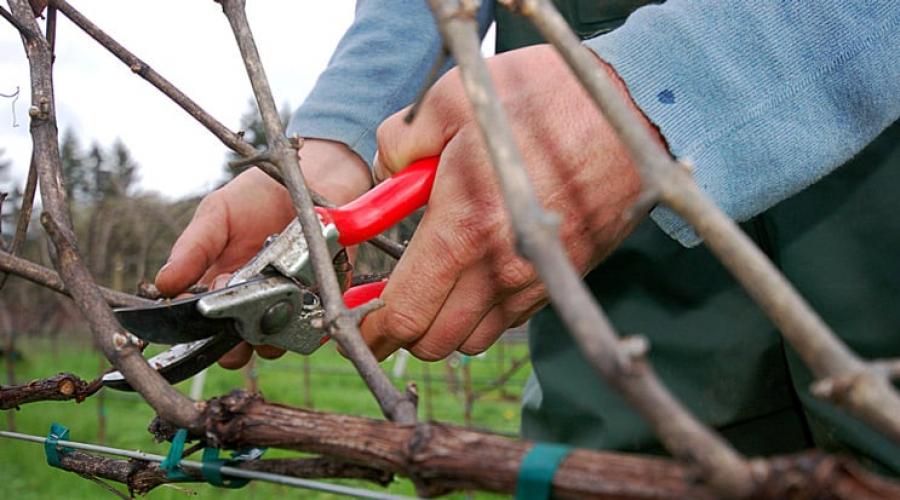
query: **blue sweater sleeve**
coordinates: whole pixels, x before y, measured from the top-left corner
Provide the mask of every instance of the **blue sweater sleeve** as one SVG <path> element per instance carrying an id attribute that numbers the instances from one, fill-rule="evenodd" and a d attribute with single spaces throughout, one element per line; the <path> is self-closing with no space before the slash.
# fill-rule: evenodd
<path id="1" fill-rule="evenodd" d="M 725 2 L 720 0 L 672 0 L 660 6 L 649 6 L 636 11 L 620 29 L 586 43 L 617 70 L 637 104 L 667 139 L 672 155 L 693 165 L 697 183 L 730 217 L 743 221 L 801 190 L 845 162 L 900 116 L 900 12 L 896 0 L 870 0 L 859 2 L 842 0 Z M 696 245 L 700 240 L 687 224 L 667 209 L 657 208 L 650 215 L 662 229 L 685 245 Z"/>
<path id="2" fill-rule="evenodd" d="M 358 0 L 354 22 L 339 43 L 326 69 L 319 77 L 311 93 L 293 115 L 288 125 L 288 133 L 310 138 L 329 139 L 345 143 L 370 165 L 376 150 L 375 131 L 384 119 L 411 103 L 420 89 L 441 48 L 441 40 L 434 20 L 426 2 L 402 0 Z M 483 1 L 478 14 L 479 25 L 483 36 L 493 19 L 494 1 Z M 450 63 L 442 69 L 449 69 Z"/>

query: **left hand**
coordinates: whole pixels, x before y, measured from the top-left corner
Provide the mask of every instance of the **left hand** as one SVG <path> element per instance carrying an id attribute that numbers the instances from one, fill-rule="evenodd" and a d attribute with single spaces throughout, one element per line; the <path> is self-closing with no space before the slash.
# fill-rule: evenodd
<path id="1" fill-rule="evenodd" d="M 440 154 L 441 162 L 425 215 L 382 295 L 387 306 L 370 314 L 362 325 L 363 336 L 379 360 L 403 346 L 424 361 L 442 359 L 457 350 L 470 355 L 484 351 L 510 326 L 522 323 L 547 302 L 546 291 L 531 265 L 516 253 L 509 219 L 479 131 L 456 69 L 441 78 L 429 91 L 412 126 L 403 124 L 404 109 L 387 120 L 378 130 L 379 153 L 375 177 L 384 178 L 417 159 Z M 560 236 L 572 262 L 582 275 L 595 266 L 627 236 L 639 220 L 624 215 L 641 190 L 638 174 L 624 146 L 559 56 L 547 45 L 519 49 L 488 59 L 489 70 L 508 115 L 532 185 L 544 208 L 561 216 Z M 610 67 L 598 59 L 598 63 L 617 80 L 624 98 L 631 102 L 626 89 Z"/>

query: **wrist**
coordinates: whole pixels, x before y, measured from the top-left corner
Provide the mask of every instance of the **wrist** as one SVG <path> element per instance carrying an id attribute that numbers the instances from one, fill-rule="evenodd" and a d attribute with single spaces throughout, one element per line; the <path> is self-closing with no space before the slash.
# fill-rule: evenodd
<path id="1" fill-rule="evenodd" d="M 372 184 L 371 174 L 367 165 L 357 154 L 344 144 L 339 142 L 321 139 L 305 139 L 303 147 L 299 150 L 300 166 L 309 187 L 318 192 L 336 204 L 344 204 L 354 199 L 371 188 Z"/>
<path id="2" fill-rule="evenodd" d="M 600 57 L 596 52 L 590 51 L 595 57 L 598 63 L 613 83 L 623 98 L 627 101 L 628 105 L 640 118 L 644 126 L 656 142 L 662 146 L 665 151 L 670 151 L 667 142 L 657 126 L 653 123 L 640 107 L 637 105 L 625 83 L 613 66 Z"/>

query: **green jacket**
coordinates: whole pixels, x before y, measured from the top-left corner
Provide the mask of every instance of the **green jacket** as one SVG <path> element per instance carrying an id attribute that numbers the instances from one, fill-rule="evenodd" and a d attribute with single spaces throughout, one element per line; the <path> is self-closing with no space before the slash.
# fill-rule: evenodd
<path id="1" fill-rule="evenodd" d="M 750 298 L 704 247 L 685 248 L 661 232 L 657 225 L 647 220 L 586 280 L 621 334 L 641 333 L 651 340 L 650 358 L 663 382 L 698 418 L 715 427 L 742 452 L 751 455 L 773 455 L 818 446 L 827 450 L 854 453 L 862 462 L 900 475 L 900 449 L 855 419 L 810 395 L 808 388 L 813 377 Z M 864 357 L 900 357 L 900 261 L 896 257 L 900 249 L 900 198 L 893 195 L 894 186 L 900 185 L 900 127 L 895 123 L 853 160 L 817 184 L 741 226 L 752 237 L 851 348 Z M 537 314 L 530 324 L 530 342 L 534 372 L 525 390 L 521 431 L 525 437 L 586 447 L 658 453 L 663 452 L 648 426 L 589 366 L 551 308 Z M 638 6 L 652 2 L 621 0 L 600 2 L 556 0 L 557 6 L 583 39 L 614 29 Z M 527 21 L 500 8 L 497 12 L 498 52 L 542 41 Z"/>

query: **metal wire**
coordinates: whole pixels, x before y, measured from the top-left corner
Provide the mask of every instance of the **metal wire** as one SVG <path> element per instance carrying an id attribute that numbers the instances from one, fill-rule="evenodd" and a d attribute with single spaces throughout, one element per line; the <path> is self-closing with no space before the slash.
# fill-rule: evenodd
<path id="1" fill-rule="evenodd" d="M 357 488 L 257 471 L 251 471 L 222 465 L 221 472 L 230 476 L 258 480 L 352 497 L 385 500 L 407 500 L 413 497 L 375 492 L 367 489 Z M 162 462 L 167 457 L 140 451 L 133 451 L 92 444 L 73 441 L 59 440 L 57 446 L 77 449 L 153 462 Z M 45 443 L 47 438 L 39 436 L 7 431 L 0 431 L 0 437 L 32 442 L 37 443 Z M 199 470 L 203 463 L 190 460 L 180 460 L 180 466 Z"/>

